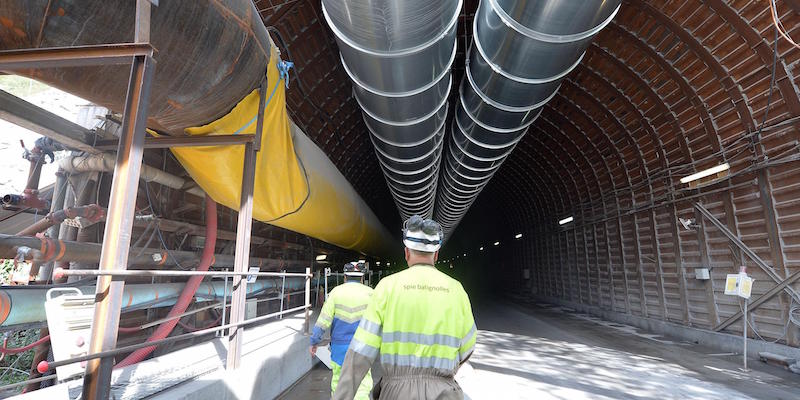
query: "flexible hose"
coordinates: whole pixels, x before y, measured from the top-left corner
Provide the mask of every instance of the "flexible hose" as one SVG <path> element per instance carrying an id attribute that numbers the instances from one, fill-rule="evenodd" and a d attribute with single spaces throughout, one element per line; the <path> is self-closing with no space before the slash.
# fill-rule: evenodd
<path id="1" fill-rule="evenodd" d="M 7 348 L 5 339 L 2 347 L 0 347 L 0 353 L 10 355 L 21 353 L 32 349 L 41 344 L 46 342 L 50 340 L 50 335 L 47 335 L 32 343 L 28 345 L 22 347 L 16 348 Z"/>
<path id="2" fill-rule="evenodd" d="M 184 313 L 193 300 L 194 296 L 204 277 L 202 276 L 192 276 L 187 282 L 178 299 L 166 318 L 177 317 L 160 325 L 151 335 L 148 339 L 148 342 L 162 339 L 167 337 L 178 323 L 178 315 Z M 197 271 L 207 271 L 210 267 L 214 258 L 214 254 L 217 234 L 217 204 L 206 194 L 206 239 L 201 259 Z M 143 360 L 151 353 L 155 350 L 157 346 L 150 346 L 135 351 L 116 365 L 115 368 L 117 368 L 135 364 Z"/>

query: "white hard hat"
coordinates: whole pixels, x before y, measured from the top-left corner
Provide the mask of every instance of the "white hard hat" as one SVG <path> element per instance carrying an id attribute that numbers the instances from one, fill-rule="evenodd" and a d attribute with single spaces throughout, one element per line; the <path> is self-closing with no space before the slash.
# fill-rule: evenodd
<path id="1" fill-rule="evenodd" d="M 356 262 L 350 262 L 344 265 L 344 274 L 348 276 L 353 276 L 360 277 L 364 276 L 365 267 L 364 263 Z"/>
<path id="2" fill-rule="evenodd" d="M 418 251 L 432 253 L 438 251 L 441 247 L 443 236 L 443 231 L 440 225 L 432 219 L 425 219 L 415 214 L 404 223 L 403 236 L 403 243 L 407 248 Z"/>

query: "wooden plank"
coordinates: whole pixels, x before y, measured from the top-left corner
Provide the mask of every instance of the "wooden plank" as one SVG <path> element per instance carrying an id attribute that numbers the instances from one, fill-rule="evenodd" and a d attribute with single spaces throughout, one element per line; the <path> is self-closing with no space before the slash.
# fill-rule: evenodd
<path id="1" fill-rule="evenodd" d="M 661 253 L 659 245 L 657 228 L 656 225 L 656 215 L 655 208 L 651 208 L 649 217 L 650 221 L 650 227 L 651 237 L 655 261 L 655 268 L 657 288 L 660 308 L 662 312 L 663 319 L 667 320 L 668 313 L 666 307 L 666 303 L 663 278 L 663 274 L 661 258 Z"/>
<path id="2" fill-rule="evenodd" d="M 625 289 L 624 294 L 625 311 L 629 314 L 631 313 L 631 309 L 629 297 L 629 283 L 627 273 L 627 263 L 625 260 L 625 253 L 622 232 L 621 216 L 616 219 L 617 226 L 618 242 L 620 254 L 620 258 L 622 266 L 623 272 L 623 281 Z M 618 212 L 619 215 L 619 209 Z"/>
<path id="3" fill-rule="evenodd" d="M 765 168 L 758 171 L 758 182 L 760 198 L 764 213 L 764 218 L 769 240 L 772 259 L 776 272 L 788 278 L 790 274 L 785 262 L 785 256 L 783 250 L 783 244 L 780 235 L 780 227 L 778 226 L 774 201 L 772 194 L 772 187 L 770 183 L 770 171 Z M 790 311 L 792 298 L 785 295 L 779 297 L 783 315 L 784 324 L 787 324 L 786 340 L 788 345 L 796 347 L 800 346 L 800 335 L 797 328 L 790 323 Z"/>
<path id="4" fill-rule="evenodd" d="M 649 313 L 648 313 L 643 272 L 642 259 L 638 229 L 638 224 L 636 215 L 635 213 L 630 215 L 633 219 L 633 226 L 632 231 L 634 238 L 636 263 L 638 271 L 638 277 L 640 293 L 641 308 L 642 316 L 648 317 Z"/>
<path id="5" fill-rule="evenodd" d="M 679 293 L 682 311 L 682 320 L 684 325 L 688 325 L 689 321 L 689 316 L 688 293 L 685 273 L 682 258 L 682 254 L 678 222 L 677 207 L 673 202 L 670 206 L 671 215 L 670 222 L 671 234 L 673 238 L 675 264 L 678 278 L 679 289 Z"/>
<path id="6" fill-rule="evenodd" d="M 715 327 L 719 322 L 719 318 L 715 298 L 713 283 L 713 269 L 711 268 L 706 236 L 705 220 L 699 210 L 695 209 L 695 219 L 698 226 L 696 231 L 697 235 L 702 267 L 710 269 L 711 278 L 703 282 L 706 293 L 706 306 L 710 325 Z"/>

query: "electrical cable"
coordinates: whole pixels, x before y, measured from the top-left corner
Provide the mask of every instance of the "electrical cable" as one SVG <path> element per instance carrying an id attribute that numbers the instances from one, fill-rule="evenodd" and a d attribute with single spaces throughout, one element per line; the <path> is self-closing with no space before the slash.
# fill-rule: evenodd
<path id="1" fill-rule="evenodd" d="M 774 25 L 777 30 L 784 38 L 786 40 L 795 47 L 800 49 L 800 44 L 796 43 L 788 34 L 782 24 L 778 16 L 777 11 L 777 5 L 775 0 L 770 0 L 770 11 Z"/>
<path id="2" fill-rule="evenodd" d="M 781 340 L 785 338 L 787 334 L 790 321 L 787 321 L 783 328 L 783 334 L 779 337 L 774 340 L 767 340 L 759 334 L 757 330 L 753 324 L 748 320 L 746 320 L 748 326 L 759 339 L 765 342 L 772 343 L 776 343 Z M 742 316 L 744 319 L 744 310 L 742 306 L 741 302 L 739 302 L 740 311 L 742 312 Z M 752 311 L 750 314 L 753 315 Z"/>
<path id="3" fill-rule="evenodd" d="M 169 256 L 173 258 L 177 267 L 182 270 L 187 270 L 179 262 L 172 254 L 164 239 L 162 232 L 157 222 L 156 221 L 155 227 L 155 231 L 159 238 L 160 243 Z M 151 209 L 156 214 L 156 209 L 154 208 L 149 189 L 149 183 L 144 181 L 145 190 L 147 199 Z M 158 213 L 160 216 L 160 209 Z M 149 246 L 149 240 L 148 243 Z"/>

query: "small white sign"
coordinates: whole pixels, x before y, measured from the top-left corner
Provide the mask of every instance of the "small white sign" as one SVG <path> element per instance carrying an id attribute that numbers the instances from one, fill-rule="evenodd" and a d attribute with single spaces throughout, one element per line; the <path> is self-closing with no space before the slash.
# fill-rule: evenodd
<path id="1" fill-rule="evenodd" d="M 253 283 L 256 281 L 257 277 L 256 275 L 247 275 L 247 280 L 246 278 L 247 283 Z M 250 273 L 257 273 L 260 271 L 259 267 L 250 267 L 248 271 Z"/>
<path id="2" fill-rule="evenodd" d="M 750 299 L 751 294 L 753 279 L 742 272 L 737 274 L 728 274 L 726 278 L 725 291 L 725 295 L 733 295 Z"/>

